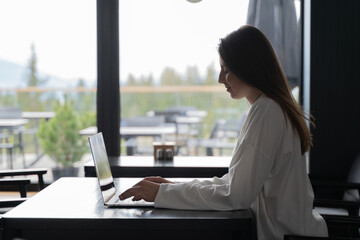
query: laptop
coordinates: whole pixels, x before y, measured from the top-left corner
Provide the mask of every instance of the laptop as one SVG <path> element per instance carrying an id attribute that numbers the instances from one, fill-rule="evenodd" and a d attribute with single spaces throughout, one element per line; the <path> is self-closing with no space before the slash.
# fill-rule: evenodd
<path id="1" fill-rule="evenodd" d="M 147 202 L 143 200 L 139 201 L 134 201 L 130 198 L 122 201 L 118 198 L 120 192 L 116 190 L 111 171 L 106 150 L 102 133 L 100 132 L 89 137 L 88 139 L 93 158 L 97 176 L 104 203 L 107 207 L 153 207 L 155 203 Z M 126 190 L 125 188 L 121 190 Z"/>

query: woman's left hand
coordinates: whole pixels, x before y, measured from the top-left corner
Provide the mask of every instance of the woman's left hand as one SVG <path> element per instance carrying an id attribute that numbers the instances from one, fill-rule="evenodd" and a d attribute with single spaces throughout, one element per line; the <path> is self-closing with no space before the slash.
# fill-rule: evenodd
<path id="1" fill-rule="evenodd" d="M 131 200 L 135 201 L 144 200 L 148 202 L 154 202 L 160 187 L 160 183 L 151 182 L 144 179 L 136 184 L 131 188 L 130 188 L 122 193 L 119 197 L 120 200 L 124 200 L 128 198 L 133 196 L 134 198 Z"/>

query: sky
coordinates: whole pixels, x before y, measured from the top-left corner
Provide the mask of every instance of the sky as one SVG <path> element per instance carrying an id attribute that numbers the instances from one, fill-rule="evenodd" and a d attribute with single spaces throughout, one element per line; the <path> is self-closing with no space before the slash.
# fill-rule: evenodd
<path id="1" fill-rule="evenodd" d="M 213 63 L 218 69 L 218 56 L 216 48 L 220 38 L 246 23 L 248 0 L 203 0 L 198 3 L 191 3 L 185 0 L 119 0 L 120 30 L 120 78 L 123 82 L 130 73 L 137 77 L 152 74 L 156 80 L 166 66 L 174 68 L 180 73 L 184 72 L 187 66 L 198 65 L 201 74 L 205 74 L 206 67 Z M 30 47 L 34 43 L 37 55 L 39 71 L 54 76 L 71 81 L 82 78 L 89 82 L 94 82 L 96 78 L 96 0 L 0 0 L 0 59 L 8 60 L 25 66 L 30 56 Z"/>

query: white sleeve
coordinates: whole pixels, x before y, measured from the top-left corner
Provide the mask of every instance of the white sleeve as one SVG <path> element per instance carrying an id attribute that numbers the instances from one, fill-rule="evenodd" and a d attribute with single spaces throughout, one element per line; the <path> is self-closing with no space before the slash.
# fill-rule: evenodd
<path id="1" fill-rule="evenodd" d="M 215 178 L 211 181 L 205 182 L 195 180 L 187 183 L 169 184 L 161 184 L 159 191 L 155 200 L 155 207 L 163 208 L 184 209 L 211 210 L 222 210 L 222 211 L 248 208 L 255 199 L 267 177 L 273 163 L 268 159 L 259 151 L 251 145 L 244 143 L 239 146 L 233 157 L 238 158 L 236 164 L 229 169 L 229 174 L 226 174 L 222 179 Z"/>
<path id="2" fill-rule="evenodd" d="M 205 186 L 206 185 L 220 184 L 219 185 L 226 183 L 224 182 L 228 182 L 228 173 L 226 173 L 226 174 L 221 177 L 222 178 L 214 177 L 212 179 L 204 180 L 195 179 L 189 182 L 185 182 L 188 184 L 197 184 Z M 183 182 L 176 182 L 179 183 L 185 183 Z"/>
<path id="3" fill-rule="evenodd" d="M 262 188 L 266 180 L 269 176 L 275 161 L 275 153 L 278 148 L 283 129 L 283 125 L 278 121 L 277 117 L 282 113 L 280 108 L 278 114 L 267 116 L 266 121 L 262 118 L 256 117 L 258 121 L 254 121 L 249 127 L 244 137 L 235 150 L 228 174 L 220 179 L 215 178 L 211 181 L 204 182 L 198 181 L 194 181 L 186 183 L 172 184 L 161 184 L 155 202 L 155 207 L 163 208 L 182 209 L 209 210 L 222 210 L 222 211 L 248 208 L 255 200 Z"/>

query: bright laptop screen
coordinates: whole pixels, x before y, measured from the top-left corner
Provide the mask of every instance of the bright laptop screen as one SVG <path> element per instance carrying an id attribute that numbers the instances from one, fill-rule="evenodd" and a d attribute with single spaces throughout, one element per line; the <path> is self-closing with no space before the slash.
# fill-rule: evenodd
<path id="1" fill-rule="evenodd" d="M 101 132 L 96 134 L 89 137 L 89 141 L 92 154 L 95 166 L 96 171 L 100 186 L 101 191 L 105 202 L 112 198 L 116 192 L 111 172 L 110 165 L 108 159 L 104 141 L 102 133 Z"/>

